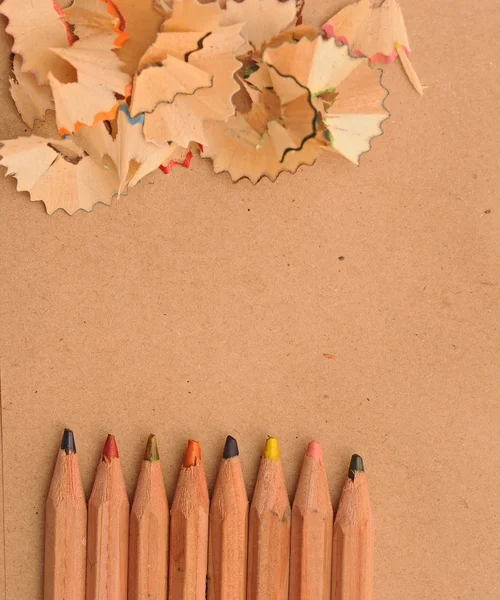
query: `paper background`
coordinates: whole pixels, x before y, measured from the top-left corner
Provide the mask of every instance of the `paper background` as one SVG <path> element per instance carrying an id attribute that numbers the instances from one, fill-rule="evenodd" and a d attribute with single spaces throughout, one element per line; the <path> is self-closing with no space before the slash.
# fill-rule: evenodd
<path id="1" fill-rule="evenodd" d="M 402 2 L 414 54 L 413 63 L 427 89 L 422 99 L 413 91 L 398 64 L 386 70 L 384 81 L 391 93 L 387 103 L 392 115 L 359 168 L 325 154 L 314 167 L 253 187 L 246 181 L 233 186 L 227 175 L 214 176 L 209 162 L 196 159 L 192 170 L 150 175 L 127 197 L 88 213 L 46 215 L 42 205 L 16 193 L 13 179 L 0 180 L 2 312 L 2 390 L 4 494 L 5 585 L 0 585 L 0 599 L 39 600 L 42 595 L 43 506 L 63 425 L 74 428 L 87 493 L 106 432 L 116 433 L 131 495 L 147 434 L 153 430 L 158 435 L 170 501 L 185 440 L 190 436 L 202 441 L 210 488 L 226 433 L 239 437 L 248 491 L 252 488 L 266 434 L 280 438 L 289 492 L 293 494 L 306 441 L 314 437 L 323 443 L 333 499 L 336 503 L 351 452 L 365 456 L 376 523 L 375 599 L 495 600 L 500 589 L 499 506 L 500 473 L 499 338 L 500 209 L 498 204 L 499 72 L 498 68 L 500 5 L 495 1 Z M 18 136 L 24 130 L 7 93 L 10 38 L 1 36 L 0 139 Z M 342 4 L 334 1 L 308 0 L 304 21 L 327 19 Z"/>

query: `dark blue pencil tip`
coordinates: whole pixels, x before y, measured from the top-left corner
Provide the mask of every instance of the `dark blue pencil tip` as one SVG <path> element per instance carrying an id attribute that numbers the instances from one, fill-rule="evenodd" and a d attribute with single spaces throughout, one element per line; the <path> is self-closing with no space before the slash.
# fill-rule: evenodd
<path id="1" fill-rule="evenodd" d="M 74 436 L 73 432 L 69 429 L 65 429 L 63 434 L 60 448 L 65 451 L 66 454 L 76 454 L 76 448 Z"/>
<path id="2" fill-rule="evenodd" d="M 223 458 L 226 459 L 233 458 L 239 455 L 239 451 L 238 446 L 236 439 L 229 435 L 226 439 L 223 454 Z"/>

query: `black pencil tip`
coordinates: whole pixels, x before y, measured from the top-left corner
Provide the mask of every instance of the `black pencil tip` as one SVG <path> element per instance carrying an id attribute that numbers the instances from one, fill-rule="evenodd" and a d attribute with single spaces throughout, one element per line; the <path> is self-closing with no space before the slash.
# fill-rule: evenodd
<path id="1" fill-rule="evenodd" d="M 60 448 L 65 451 L 66 454 L 76 454 L 76 448 L 74 436 L 73 432 L 69 429 L 65 429 L 63 434 Z"/>
<path id="2" fill-rule="evenodd" d="M 226 459 L 233 458 L 239 455 L 239 451 L 238 446 L 236 439 L 229 435 L 228 434 L 225 444 L 223 454 L 223 458 Z"/>
<path id="3" fill-rule="evenodd" d="M 353 454 L 350 462 L 348 474 L 349 478 L 354 481 L 355 474 L 360 472 L 364 472 L 364 466 L 362 457 L 356 454 Z"/>

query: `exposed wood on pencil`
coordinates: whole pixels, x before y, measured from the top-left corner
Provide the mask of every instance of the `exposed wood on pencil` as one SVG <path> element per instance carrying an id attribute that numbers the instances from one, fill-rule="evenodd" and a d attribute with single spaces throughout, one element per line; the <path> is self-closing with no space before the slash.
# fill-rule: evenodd
<path id="1" fill-rule="evenodd" d="M 128 535 L 129 527 L 129 504 L 117 446 L 114 436 L 109 435 L 103 449 L 102 459 L 98 466 L 88 508 L 87 592 L 86 600 L 126 600 L 127 594 Z"/>
<path id="2" fill-rule="evenodd" d="M 207 565 L 209 500 L 205 474 L 201 457 L 201 450 L 198 442 L 189 440 L 185 455 L 184 462 L 181 468 L 171 510 L 169 569 L 169 600 L 205 600 Z"/>
<path id="3" fill-rule="evenodd" d="M 333 513 L 321 446 L 318 442 L 312 441 L 307 448 L 292 509 L 291 539 L 290 588 L 289 600 L 330 600 L 331 586 Z"/>
<path id="4" fill-rule="evenodd" d="M 275 438 L 268 438 L 261 462 L 249 516 L 249 531 L 247 600 L 288 600 L 290 538 L 290 517 L 291 511 L 280 458 L 278 443 Z"/>
<path id="5" fill-rule="evenodd" d="M 348 475 L 342 491 L 340 502 L 334 525 L 333 544 L 333 573 L 332 600 L 372 600 L 373 554 L 373 526 L 366 477 L 362 460 L 360 456 L 354 454 L 350 463 Z"/>
<path id="6" fill-rule="evenodd" d="M 248 500 L 243 477 L 237 442 L 233 437 L 228 436 L 226 442 L 213 493 L 210 508 L 208 580 L 208 600 L 245 600 L 246 593 L 247 542 L 248 514 Z"/>
<path id="7" fill-rule="evenodd" d="M 44 600 L 85 600 L 85 576 L 87 513 L 84 493 L 82 485 L 73 433 L 65 428 L 46 503 L 45 524 L 45 557 Z"/>
<path id="8" fill-rule="evenodd" d="M 151 434 L 148 439 L 144 459 L 142 463 L 130 516 L 128 600 L 165 600 L 167 592 L 168 540 L 169 509 L 157 444 L 155 436 Z"/>

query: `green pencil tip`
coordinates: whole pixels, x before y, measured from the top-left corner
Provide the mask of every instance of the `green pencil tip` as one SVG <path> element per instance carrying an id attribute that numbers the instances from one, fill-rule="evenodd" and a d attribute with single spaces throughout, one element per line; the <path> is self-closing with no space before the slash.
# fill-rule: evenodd
<path id="1" fill-rule="evenodd" d="M 157 442 L 155 434 L 150 434 L 147 443 L 144 458 L 144 460 L 151 462 L 159 461 L 160 460 Z"/>

